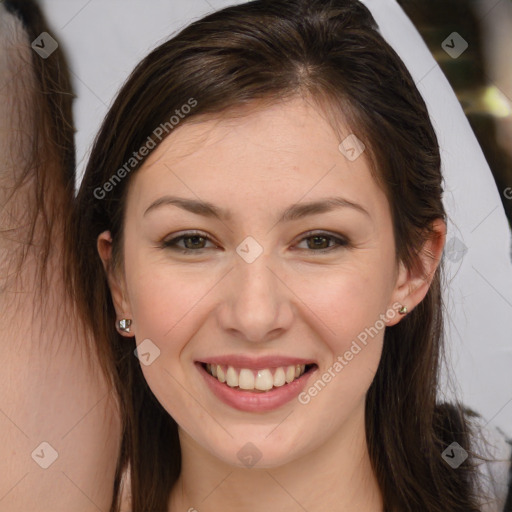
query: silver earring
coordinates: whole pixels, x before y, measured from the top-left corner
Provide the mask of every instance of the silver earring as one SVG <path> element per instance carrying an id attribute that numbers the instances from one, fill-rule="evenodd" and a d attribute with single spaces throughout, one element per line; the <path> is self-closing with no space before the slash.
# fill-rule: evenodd
<path id="1" fill-rule="evenodd" d="M 403 315 L 407 314 L 408 310 L 406 306 L 402 306 L 402 307 L 399 311 L 399 313 Z"/>
<path id="2" fill-rule="evenodd" d="M 121 319 L 118 323 L 118 327 L 121 331 L 129 333 L 130 331 L 130 327 L 132 323 L 132 320 L 130 319 Z"/>

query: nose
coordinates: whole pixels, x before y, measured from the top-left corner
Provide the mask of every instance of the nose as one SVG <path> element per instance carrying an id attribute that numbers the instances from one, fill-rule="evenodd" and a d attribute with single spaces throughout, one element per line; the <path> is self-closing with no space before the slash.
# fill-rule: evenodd
<path id="1" fill-rule="evenodd" d="M 222 328 L 231 335 L 250 342 L 267 342 L 283 335 L 290 328 L 293 318 L 292 293 L 277 268 L 271 268 L 268 257 L 262 253 L 255 261 L 249 263 L 240 258 L 236 261 L 234 270 L 230 272 L 223 303 L 219 311 L 219 321 Z"/>

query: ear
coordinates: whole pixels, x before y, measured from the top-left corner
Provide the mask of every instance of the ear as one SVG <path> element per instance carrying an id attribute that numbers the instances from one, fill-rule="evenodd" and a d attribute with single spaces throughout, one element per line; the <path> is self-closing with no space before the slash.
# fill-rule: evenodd
<path id="1" fill-rule="evenodd" d="M 118 325 L 118 321 L 122 319 L 132 319 L 131 309 L 127 297 L 125 281 L 123 276 L 118 276 L 113 268 L 112 259 L 112 239 L 110 231 L 104 231 L 97 237 L 97 249 L 105 270 L 114 305 L 116 312 L 116 326 L 119 333 L 126 337 L 134 337 L 132 326 L 132 332 L 126 332 L 119 329 Z"/>
<path id="2" fill-rule="evenodd" d="M 441 260 L 446 238 L 446 223 L 441 219 L 437 219 L 431 224 L 432 231 L 422 247 L 418 256 L 420 261 L 411 269 L 407 269 L 404 264 L 400 261 L 395 287 L 391 299 L 391 303 L 407 307 L 408 312 L 412 311 L 425 297 L 429 289 L 433 278 Z M 404 317 L 397 314 L 387 322 L 388 327 L 396 324 Z"/>

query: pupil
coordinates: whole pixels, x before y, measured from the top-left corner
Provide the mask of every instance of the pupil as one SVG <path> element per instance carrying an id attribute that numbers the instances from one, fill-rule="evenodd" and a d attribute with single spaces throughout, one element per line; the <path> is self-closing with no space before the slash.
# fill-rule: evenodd
<path id="1" fill-rule="evenodd" d="M 197 241 L 202 239 L 204 237 L 196 236 L 190 236 L 192 237 L 188 237 L 184 240 L 188 241 L 189 240 L 193 240 L 192 247 L 197 247 Z M 187 248 L 189 248 L 189 245 L 191 244 L 186 243 Z"/>
<path id="2" fill-rule="evenodd" d="M 311 238 L 315 241 L 315 247 L 317 247 L 318 249 L 319 245 L 317 243 L 316 245 L 316 241 L 321 240 L 327 241 L 326 237 L 322 236 L 314 236 Z M 325 248 L 325 242 L 321 248 Z"/>

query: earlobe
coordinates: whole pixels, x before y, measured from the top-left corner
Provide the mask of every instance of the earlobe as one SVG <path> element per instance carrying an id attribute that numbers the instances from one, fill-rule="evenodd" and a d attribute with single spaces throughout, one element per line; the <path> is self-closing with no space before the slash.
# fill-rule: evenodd
<path id="1" fill-rule="evenodd" d="M 441 219 L 436 219 L 432 224 L 432 231 L 428 235 L 421 250 L 418 254 L 418 263 L 408 270 L 403 262 L 399 263 L 398 277 L 397 277 L 395 289 L 392 296 L 392 303 L 397 302 L 407 308 L 407 313 L 410 313 L 426 296 L 441 260 L 446 238 L 446 223 Z M 405 315 L 397 315 L 386 324 L 389 326 L 396 325 Z"/>
<path id="2" fill-rule="evenodd" d="M 116 327 L 119 333 L 126 337 L 133 337 L 130 326 L 132 324 L 130 307 L 126 296 L 124 282 L 114 271 L 111 260 L 112 256 L 112 239 L 110 231 L 104 231 L 98 236 L 97 243 L 97 247 L 98 253 L 102 261 L 105 271 L 113 302 L 116 312 Z"/>
<path id="3" fill-rule="evenodd" d="M 387 320 L 386 323 L 387 326 L 392 326 L 396 324 L 408 313 L 412 310 L 412 305 L 408 296 L 410 292 L 410 272 L 402 261 L 399 261 L 396 281 L 395 286 L 390 303 L 392 306 L 388 307 L 388 312 L 394 311 L 393 315 L 386 313 Z"/>

